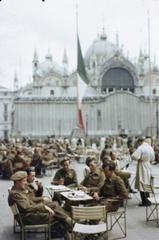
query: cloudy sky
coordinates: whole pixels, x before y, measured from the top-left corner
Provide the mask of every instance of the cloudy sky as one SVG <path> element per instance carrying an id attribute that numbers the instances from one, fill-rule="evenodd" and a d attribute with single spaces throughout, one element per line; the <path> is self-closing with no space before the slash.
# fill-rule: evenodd
<path id="1" fill-rule="evenodd" d="M 53 56 L 53 59 L 60 64 L 62 60 L 64 48 L 66 48 L 69 60 L 69 70 L 73 70 L 76 66 L 76 3 L 78 3 L 79 26 L 79 33 L 82 49 L 84 55 L 89 47 L 96 38 L 98 33 L 100 33 L 104 24 L 106 32 L 109 41 L 115 42 L 115 36 L 118 31 L 120 43 L 124 45 L 124 52 L 134 59 L 138 54 L 141 47 L 146 50 L 148 49 L 148 29 L 147 25 L 148 14 L 148 10 L 150 14 L 151 50 L 151 60 L 155 56 L 159 65 L 159 0 L 45 0 L 45 3 L 40 0 L 1 0 L 0 3 L 0 75 L 0 85 L 13 88 L 13 83 L 14 73 L 17 72 L 21 86 L 32 80 L 32 60 L 35 47 L 39 55 L 39 60 L 43 61 L 49 48 Z"/>

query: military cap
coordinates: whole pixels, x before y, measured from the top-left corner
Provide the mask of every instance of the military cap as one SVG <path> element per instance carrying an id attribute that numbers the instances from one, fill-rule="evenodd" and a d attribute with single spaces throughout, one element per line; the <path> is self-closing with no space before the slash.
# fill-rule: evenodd
<path id="1" fill-rule="evenodd" d="M 13 181 L 16 181 L 21 180 L 26 177 L 27 177 L 27 172 L 25 171 L 18 171 L 12 175 L 10 179 Z"/>

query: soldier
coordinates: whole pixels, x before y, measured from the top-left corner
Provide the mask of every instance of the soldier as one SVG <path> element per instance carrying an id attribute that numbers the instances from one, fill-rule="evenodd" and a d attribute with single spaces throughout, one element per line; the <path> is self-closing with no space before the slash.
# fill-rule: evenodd
<path id="1" fill-rule="evenodd" d="M 57 219 L 62 223 L 65 228 L 65 234 L 64 238 L 65 240 L 69 240 L 71 239 L 71 235 L 69 233 L 67 229 L 71 227 L 71 219 L 65 214 L 56 214 L 56 205 L 53 210 L 45 204 L 46 203 L 41 201 L 37 203 L 36 203 L 30 198 L 29 197 L 28 191 L 26 187 L 27 183 L 27 173 L 24 171 L 19 171 L 12 175 L 11 180 L 15 181 L 14 182 L 14 185 L 11 190 L 8 197 L 8 202 L 10 206 L 16 203 L 22 218 L 22 221 L 26 224 L 41 224 L 48 223 L 50 218 L 52 224 L 52 226 Z"/>
<path id="2" fill-rule="evenodd" d="M 111 159 L 115 164 L 115 174 L 123 179 L 124 182 L 127 189 L 128 189 L 129 193 L 137 193 L 136 191 L 132 189 L 130 184 L 129 182 L 130 176 L 131 178 L 131 173 L 128 171 L 123 170 L 121 169 L 119 160 L 118 160 L 116 155 L 114 151 L 113 153 L 111 150 L 110 155 Z M 127 163 L 125 167 L 128 167 L 129 165 L 129 163 Z"/>
<path id="3" fill-rule="evenodd" d="M 115 164 L 112 162 L 104 162 L 102 167 L 104 171 L 105 175 L 105 180 L 104 184 L 98 193 L 94 193 L 94 198 L 100 202 L 101 204 L 105 204 L 108 212 L 111 211 L 117 211 L 117 210 L 120 206 L 124 198 L 125 200 L 128 196 L 128 192 L 123 181 L 120 177 L 115 175 L 114 170 L 115 172 Z M 101 198 L 102 196 L 102 200 Z"/>
<path id="4" fill-rule="evenodd" d="M 142 190 L 141 182 L 146 184 L 150 184 L 151 182 L 152 171 L 151 166 L 151 161 L 152 163 L 155 157 L 154 151 L 150 144 L 150 140 L 149 138 L 143 139 L 145 138 L 139 138 L 138 141 L 139 146 L 138 147 L 136 151 L 132 154 L 132 159 L 137 161 L 136 175 L 135 188 L 139 190 L 140 192 L 141 201 L 143 201 L 138 205 L 142 207 L 143 206 L 151 205 L 151 203 L 147 198 L 149 195 L 148 193 L 144 193 L 143 188 Z M 147 197 L 146 196 L 147 194 Z"/>
<path id="5" fill-rule="evenodd" d="M 38 199 L 38 197 L 42 197 L 43 193 L 43 189 L 42 182 L 37 179 L 35 179 L 35 168 L 33 167 L 28 167 L 30 168 L 26 168 L 25 170 L 27 173 L 27 184 L 28 182 L 27 186 L 29 197 L 32 199 Z M 34 180 L 35 182 L 37 187 L 36 189 L 33 185 Z"/>
<path id="6" fill-rule="evenodd" d="M 61 164 L 60 162 L 62 168 L 60 169 L 56 172 L 52 182 L 50 183 L 60 185 L 64 185 L 70 188 L 78 187 L 77 186 L 78 184 L 77 179 L 77 175 L 75 171 L 75 170 L 70 167 L 70 163 L 68 158 L 64 158 L 61 162 Z"/>
<path id="7" fill-rule="evenodd" d="M 96 160 L 95 158 L 88 157 L 86 160 L 86 165 L 89 167 L 90 171 L 85 177 L 83 181 L 80 184 L 79 188 L 84 191 L 87 191 L 93 194 L 94 192 L 98 192 L 99 189 L 103 186 L 105 178 L 103 171 L 97 167 Z"/>

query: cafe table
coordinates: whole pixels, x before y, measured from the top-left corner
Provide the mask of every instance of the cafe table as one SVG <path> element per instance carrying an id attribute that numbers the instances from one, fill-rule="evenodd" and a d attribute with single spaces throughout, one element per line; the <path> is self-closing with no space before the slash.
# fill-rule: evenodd
<path id="1" fill-rule="evenodd" d="M 66 186 L 62 185 L 55 185 L 51 184 L 49 185 L 48 185 L 45 187 L 47 190 L 51 198 L 55 197 L 54 196 L 54 193 L 60 192 L 58 193 L 63 192 L 67 192 L 72 190 Z"/>
<path id="2" fill-rule="evenodd" d="M 60 194 L 67 200 L 73 202 L 82 202 L 86 201 L 93 200 L 93 198 L 91 196 L 84 192 L 80 190 L 72 190 L 68 191 L 63 191 L 65 192 L 61 191 Z"/>

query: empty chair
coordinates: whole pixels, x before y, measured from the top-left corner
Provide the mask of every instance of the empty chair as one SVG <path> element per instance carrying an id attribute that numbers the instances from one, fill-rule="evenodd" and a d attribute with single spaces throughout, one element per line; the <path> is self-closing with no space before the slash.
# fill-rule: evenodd
<path id="1" fill-rule="evenodd" d="M 142 181 L 141 183 L 142 187 L 145 195 L 150 203 L 146 205 L 146 219 L 147 223 L 149 221 L 156 221 L 158 227 L 159 225 L 159 197 L 156 196 L 153 186 L 150 184 L 144 184 Z M 146 196 L 149 194 L 149 197 Z"/>
<path id="2" fill-rule="evenodd" d="M 83 207 L 77 206 L 72 206 L 72 218 L 75 223 L 74 222 L 73 231 L 73 236 L 75 240 L 77 235 L 77 234 L 88 235 L 88 236 L 98 234 L 107 233 L 107 224 L 106 207 L 104 206 Z M 107 239 L 107 236 L 106 238 L 103 239 Z M 82 239 L 81 236 L 80 239 Z M 89 238 L 92 239 L 92 238 L 93 237 Z"/>

